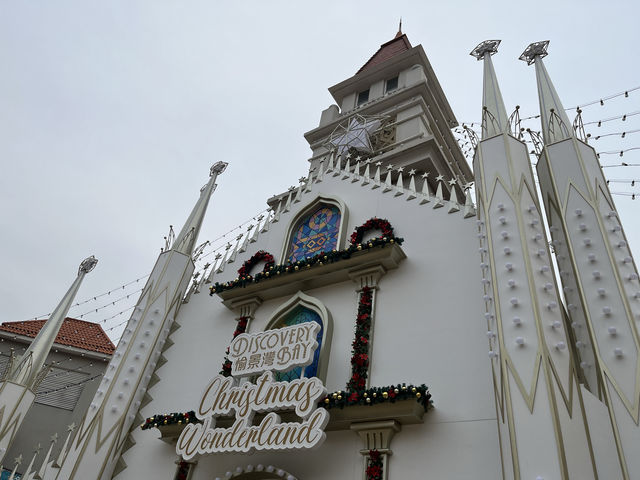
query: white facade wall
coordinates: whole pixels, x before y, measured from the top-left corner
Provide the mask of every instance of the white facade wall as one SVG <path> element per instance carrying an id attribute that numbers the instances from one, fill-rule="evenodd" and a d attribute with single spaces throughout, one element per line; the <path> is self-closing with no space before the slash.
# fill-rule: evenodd
<path id="1" fill-rule="evenodd" d="M 238 268 L 259 249 L 274 254 L 279 264 L 285 234 L 291 220 L 318 196 L 339 197 L 348 207 L 340 249 L 345 248 L 351 231 L 372 217 L 387 218 L 393 226 L 396 235 L 405 239 L 402 248 L 408 257 L 399 266 L 382 277 L 376 297 L 374 317 L 370 386 L 383 386 L 400 383 L 427 384 L 432 394 L 435 408 L 425 414 L 424 424 L 404 426 L 391 442 L 390 478 L 422 478 L 421 472 L 430 472 L 434 478 L 499 478 L 501 474 L 497 430 L 486 335 L 486 323 L 482 315 L 482 297 L 474 218 L 464 220 L 461 213 L 447 214 L 447 209 L 432 209 L 433 203 L 419 205 L 417 200 L 406 201 L 407 195 L 397 196 L 329 173 L 274 223 L 220 274 L 213 276 L 213 282 L 234 280 Z M 225 308 L 217 296 L 210 297 L 204 289 L 182 306 L 177 318 L 181 327 L 170 336 L 175 344 L 163 353 L 168 362 L 156 371 L 162 381 L 148 391 L 154 400 L 141 411 L 143 416 L 195 409 L 206 384 L 219 371 L 239 313 Z M 359 437 L 352 431 L 330 431 L 324 444 L 315 451 L 205 456 L 200 458 L 191 480 L 211 479 L 248 464 L 271 464 L 287 471 L 301 480 L 334 478 L 358 480 L 362 478 L 363 458 L 359 452 L 364 447 Z M 329 358 L 321 358 L 321 362 L 328 362 L 326 385 L 329 392 L 344 389 L 351 372 L 350 359 L 358 300 L 355 282 L 348 281 L 303 292 L 321 301 L 329 311 L 333 322 L 333 333 Z M 134 429 L 136 447 L 123 454 L 128 466 L 116 479 L 171 478 L 175 471 L 175 447 L 158 439 L 158 431 Z M 265 329 L 270 318 L 290 296 L 265 301 L 257 310 L 248 331 L 254 332 Z"/>

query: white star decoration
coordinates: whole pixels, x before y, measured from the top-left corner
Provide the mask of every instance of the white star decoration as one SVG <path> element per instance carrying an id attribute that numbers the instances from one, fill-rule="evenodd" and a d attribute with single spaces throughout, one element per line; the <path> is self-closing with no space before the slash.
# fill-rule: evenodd
<path id="1" fill-rule="evenodd" d="M 440 174 L 440 176 L 439 174 L 436 178 L 436 181 L 442 181 L 444 180 L 444 176 Z"/>
<path id="2" fill-rule="evenodd" d="M 340 155 L 352 147 L 372 153 L 372 148 L 370 138 L 371 134 L 380 127 L 381 120 L 377 118 L 369 118 L 359 115 L 355 115 L 348 120 L 347 125 L 340 125 L 329 135 L 328 143 L 337 149 L 337 155 Z"/>

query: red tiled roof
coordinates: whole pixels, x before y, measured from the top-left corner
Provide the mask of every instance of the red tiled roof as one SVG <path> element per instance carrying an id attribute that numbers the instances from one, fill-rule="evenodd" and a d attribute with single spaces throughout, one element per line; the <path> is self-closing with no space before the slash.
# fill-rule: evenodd
<path id="1" fill-rule="evenodd" d="M 357 74 L 362 72 L 386 61 L 396 55 L 412 48 L 412 47 L 406 35 L 399 32 L 398 33 L 395 38 L 381 45 L 379 49 L 356 73 Z"/>
<path id="2" fill-rule="evenodd" d="M 66 317 L 57 336 L 55 342 L 62 345 L 70 346 L 86 350 L 106 354 L 111 354 L 116 350 L 114 345 L 99 324 L 82 320 Z M 5 322 L 0 325 L 0 330 L 30 337 L 35 337 L 43 326 L 46 320 L 33 320 L 29 321 Z"/>

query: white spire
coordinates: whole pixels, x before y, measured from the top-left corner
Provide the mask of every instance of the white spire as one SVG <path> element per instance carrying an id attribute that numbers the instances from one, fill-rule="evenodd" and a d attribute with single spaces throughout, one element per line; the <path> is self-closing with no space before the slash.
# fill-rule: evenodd
<path id="1" fill-rule="evenodd" d="M 486 40 L 478 45 L 470 54 L 479 60 L 484 59 L 483 93 L 482 132 L 481 138 L 485 139 L 503 133 L 508 133 L 509 126 L 508 122 L 508 118 L 494 68 L 492 63 L 491 56 L 497 52 L 497 48 L 500 44 L 500 40 Z"/>
<path id="2" fill-rule="evenodd" d="M 186 255 L 191 256 L 204 218 L 211 195 L 216 187 L 215 181 L 218 175 L 224 172 L 228 164 L 224 162 L 217 162 L 210 168 L 210 177 L 208 183 L 202 188 L 200 196 L 188 218 L 173 244 L 173 250 Z"/>
<path id="3" fill-rule="evenodd" d="M 541 119 L 542 133 L 545 144 L 557 142 L 574 136 L 572 125 L 567 116 L 564 108 L 541 59 L 547 55 L 547 48 L 550 41 L 534 42 L 528 46 L 520 57 L 520 60 L 526 61 L 529 65 L 533 63 L 535 64 Z"/>
<path id="4" fill-rule="evenodd" d="M 92 256 L 85 259 L 80 265 L 77 276 L 73 283 L 21 358 L 13 365 L 10 372 L 7 376 L 7 380 L 24 385 L 32 389 L 37 380 L 51 348 L 69 310 L 85 275 L 95 268 L 98 260 Z"/>

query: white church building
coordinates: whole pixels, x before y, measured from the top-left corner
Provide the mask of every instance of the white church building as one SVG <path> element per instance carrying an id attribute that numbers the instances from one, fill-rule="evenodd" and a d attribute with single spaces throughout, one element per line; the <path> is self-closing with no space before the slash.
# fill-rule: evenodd
<path id="1" fill-rule="evenodd" d="M 209 202 L 215 215 L 215 187 L 228 164 L 216 162 L 193 210 L 174 242 L 160 255 L 87 412 L 57 459 L 45 457 L 12 470 L 26 478 L 69 480 L 224 480 L 516 479 L 531 480 L 640 479 L 639 283 L 637 270 L 595 152 L 569 120 L 544 65 L 548 41 L 531 44 L 520 57 L 536 68 L 542 131 L 536 140 L 538 191 L 527 148 L 516 121 L 507 115 L 491 60 L 500 42 L 492 39 L 477 46 L 471 54 L 483 63 L 482 134 L 474 140 L 473 170 L 465 159 L 451 130 L 459 125 L 424 51 L 400 31 L 349 78 L 329 88 L 336 103 L 322 112 L 319 125 L 304 134 L 311 150 L 308 175 L 299 187 L 268 199 L 269 215 L 206 271 L 193 278 L 197 239 Z M 86 259 L 76 281 L 50 320 L 48 338 L 37 337 L 23 357 L 16 359 L 0 386 L 0 446 L 6 451 L 31 404 L 34 385 L 40 376 L 58 316 L 64 317 L 82 278 L 96 264 Z"/>

